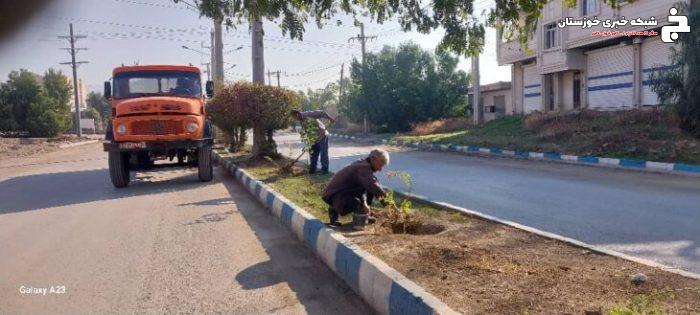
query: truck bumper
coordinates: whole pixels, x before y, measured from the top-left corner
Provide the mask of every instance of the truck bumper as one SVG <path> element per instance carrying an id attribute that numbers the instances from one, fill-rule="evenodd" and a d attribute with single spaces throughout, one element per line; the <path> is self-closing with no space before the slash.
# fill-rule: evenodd
<path id="1" fill-rule="evenodd" d="M 135 152 L 139 151 L 162 152 L 167 152 L 171 150 L 184 149 L 191 149 L 200 148 L 207 145 L 213 145 L 213 139 L 209 138 L 204 138 L 206 139 L 174 141 L 153 141 L 131 142 L 103 142 L 103 148 L 105 152 Z"/>

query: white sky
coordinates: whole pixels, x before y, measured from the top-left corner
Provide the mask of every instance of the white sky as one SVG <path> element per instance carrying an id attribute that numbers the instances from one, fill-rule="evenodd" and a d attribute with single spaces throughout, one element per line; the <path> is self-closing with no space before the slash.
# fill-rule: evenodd
<path id="1" fill-rule="evenodd" d="M 68 47 L 68 41 L 56 37 L 68 34 L 69 23 L 73 22 L 75 33 L 89 36 L 78 42 L 77 47 L 87 47 L 88 51 L 80 51 L 77 60 L 90 62 L 79 67 L 78 76 L 83 79 L 88 90 L 101 91 L 103 82 L 109 78 L 113 67 L 123 64 L 191 64 L 198 65 L 209 60 L 209 56 L 183 49 L 183 44 L 208 53 L 207 48 L 201 48 L 201 41 L 209 46 L 211 21 L 186 8 L 183 4 L 176 5 L 169 0 L 53 0 L 51 4 L 25 24 L 22 29 L 0 43 L 0 81 L 5 81 L 10 71 L 22 68 L 41 74 L 51 66 L 70 76 L 70 66 L 58 64 L 70 60 L 69 54 L 59 48 Z M 296 89 L 318 88 L 339 78 L 340 63 L 347 62 L 360 55 L 359 44 L 348 44 L 347 39 L 358 34 L 359 28 L 354 27 L 348 17 L 340 16 L 344 24 L 337 27 L 333 21 L 320 30 L 314 23 L 307 24 L 303 42 L 284 38 L 279 29 L 273 22 L 265 21 L 265 71 L 282 70 L 281 84 Z M 226 81 L 250 79 L 251 69 L 251 52 L 248 25 L 242 25 L 237 29 L 224 32 L 225 51 L 243 45 L 244 49 L 224 54 L 225 68 L 237 65 L 226 73 Z M 442 35 L 440 31 L 427 35 L 401 32 L 395 20 L 381 25 L 367 21 L 365 25 L 366 35 L 378 35 L 377 39 L 368 43 L 368 51 L 378 51 L 384 45 L 396 45 L 410 40 L 431 51 L 436 47 Z M 510 80 L 509 66 L 497 67 L 495 48 L 495 30 L 488 30 L 486 47 L 481 59 L 481 84 Z M 459 68 L 469 72 L 470 63 L 463 57 Z M 479 5 L 487 5 L 491 1 L 477 0 Z M 291 74 L 305 74 L 294 76 L 284 76 Z"/>

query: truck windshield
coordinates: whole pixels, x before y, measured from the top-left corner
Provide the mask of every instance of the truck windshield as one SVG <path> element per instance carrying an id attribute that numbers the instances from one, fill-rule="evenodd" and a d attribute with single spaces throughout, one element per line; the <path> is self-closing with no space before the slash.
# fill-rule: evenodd
<path id="1" fill-rule="evenodd" d="M 150 96 L 174 96 L 198 98 L 201 96 L 201 84 L 199 74 L 194 72 L 182 71 L 134 71 L 118 73 L 114 77 L 114 84 L 113 97 L 117 99 L 123 99 Z"/>

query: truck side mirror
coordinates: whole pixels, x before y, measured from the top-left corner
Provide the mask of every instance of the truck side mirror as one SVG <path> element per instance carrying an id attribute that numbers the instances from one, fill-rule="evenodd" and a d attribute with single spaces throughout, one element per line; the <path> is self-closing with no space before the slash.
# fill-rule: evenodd
<path id="1" fill-rule="evenodd" d="M 208 98 L 212 98 L 214 94 L 214 82 L 210 80 L 211 81 L 207 81 L 206 84 L 205 88 L 206 90 L 206 94 Z"/>
<path id="2" fill-rule="evenodd" d="M 109 81 L 105 81 L 107 82 L 104 82 L 104 89 L 103 94 L 106 99 L 110 99 L 111 97 L 111 91 L 112 93 L 111 84 Z"/>

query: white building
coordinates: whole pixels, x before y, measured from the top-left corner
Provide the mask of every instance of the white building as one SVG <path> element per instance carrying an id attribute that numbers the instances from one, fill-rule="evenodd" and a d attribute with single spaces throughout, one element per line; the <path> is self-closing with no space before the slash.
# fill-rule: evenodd
<path id="1" fill-rule="evenodd" d="M 81 113 L 87 109 L 87 105 L 86 101 L 87 97 L 87 93 L 82 79 L 78 79 L 78 100 L 79 106 Z M 73 94 L 71 89 L 71 95 L 70 99 L 71 107 L 71 112 L 75 113 L 75 104 Z M 73 82 L 72 77 L 68 77 L 68 83 L 72 90 L 73 87 Z"/>
<path id="2" fill-rule="evenodd" d="M 502 82 L 497 82 L 480 86 L 480 105 L 483 109 L 483 121 L 487 122 L 503 116 L 507 114 L 513 114 L 514 110 L 512 100 L 512 95 L 511 82 Z M 469 98 L 469 103 L 472 104 L 473 96 L 473 90 L 469 88 L 468 96 Z"/>
<path id="3" fill-rule="evenodd" d="M 672 44 L 661 42 L 661 27 L 668 24 L 669 9 L 680 2 L 689 4 L 690 0 L 639 0 L 629 3 L 623 3 L 619 9 L 613 9 L 601 0 L 578 0 L 575 7 L 569 7 L 560 0 L 552 0 L 545 6 L 535 32 L 527 43 L 527 49 L 523 48 L 515 36 L 508 42 L 499 34 L 497 57 L 499 65 L 512 64 L 511 71 L 513 113 L 519 114 L 537 111 L 550 111 L 586 108 L 601 110 L 619 110 L 659 104 L 657 96 L 651 89 L 649 77 L 652 72 L 667 69 L 670 62 Z M 568 17 L 578 20 L 635 20 L 639 18 L 649 21 L 653 18 L 657 25 L 653 26 L 626 25 L 615 28 L 606 28 L 601 24 L 588 28 L 570 25 L 562 28 L 557 24 Z M 660 36 L 626 36 L 631 31 L 655 31 Z M 624 36 L 600 36 L 607 32 L 624 32 Z"/>

